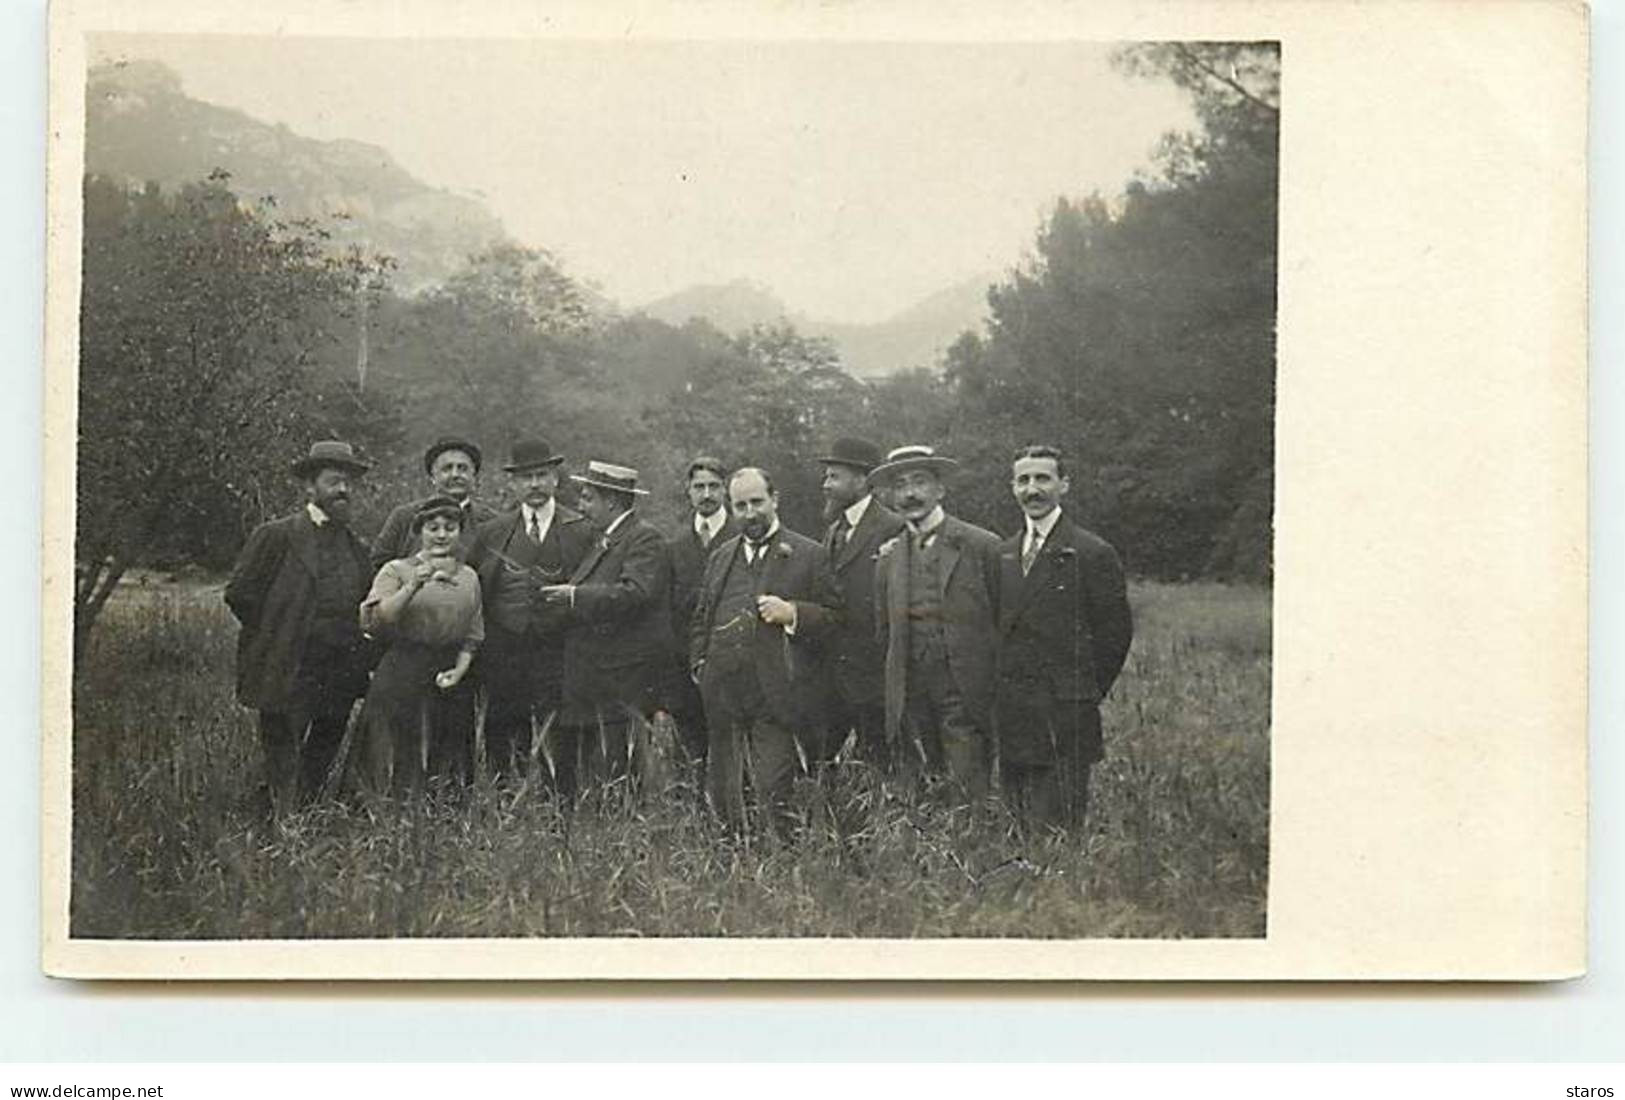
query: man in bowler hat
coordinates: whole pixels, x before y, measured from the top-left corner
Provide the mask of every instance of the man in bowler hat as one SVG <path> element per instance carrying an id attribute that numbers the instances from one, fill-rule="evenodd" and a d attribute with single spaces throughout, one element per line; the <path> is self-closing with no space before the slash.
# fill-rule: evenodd
<path id="1" fill-rule="evenodd" d="M 488 699 L 484 733 L 486 764 L 492 776 L 513 775 L 531 756 L 534 736 L 552 719 L 557 728 L 562 697 L 566 617 L 542 598 L 543 587 L 569 576 L 588 549 L 593 536 L 583 516 L 556 500 L 562 457 L 543 439 L 516 441 L 505 468 L 520 504 L 515 508 L 483 523 L 476 531 L 466 559 L 480 579 L 487 636 L 476 665 Z M 573 777 L 561 775 L 560 788 L 569 789 Z"/>
<path id="2" fill-rule="evenodd" d="M 304 483 L 306 503 L 289 515 L 267 522 L 252 532 L 240 555 L 224 593 L 225 602 L 241 625 L 237 648 L 236 691 L 239 702 L 259 712 L 259 732 L 273 808 L 283 814 L 318 795 L 338 753 L 352 705 L 366 690 L 371 653 L 359 625 L 359 607 L 373 579 L 368 550 L 349 528 L 351 483 L 369 468 L 346 442 L 320 441 L 292 469 Z"/>
<path id="3" fill-rule="evenodd" d="M 433 488 L 429 496 L 398 505 L 387 516 L 372 546 L 372 560 L 375 571 L 389 561 L 412 556 L 418 549 L 418 541 L 412 530 L 413 518 L 429 499 L 445 497 L 456 501 L 463 510 L 457 551 L 465 560 L 479 526 L 497 516 L 497 510 L 474 498 L 483 460 L 480 448 L 471 442 L 455 437 L 447 437 L 434 442 L 424 453 L 423 466 Z"/>
<path id="4" fill-rule="evenodd" d="M 883 461 L 878 445 L 860 438 L 840 438 L 817 460 L 823 464 L 824 517 L 828 523 L 824 538 L 825 556 L 843 597 L 844 617 L 827 644 L 834 689 L 831 701 L 831 735 L 827 749 L 832 754 L 839 750 L 848 735 L 855 732 L 857 750 L 862 758 L 883 769 L 891 767 L 891 746 L 885 735 L 884 677 L 885 649 L 876 635 L 874 593 L 878 547 L 903 531 L 904 521 L 874 497 L 867 480 L 871 471 Z"/>
<path id="5" fill-rule="evenodd" d="M 1111 545 L 1073 521 L 1061 504 L 1070 484 L 1060 450 L 1047 446 L 1027 446 L 1013 460 L 1011 489 L 1024 514 L 1023 529 L 1000 546 L 1001 584 L 996 720 L 1004 785 L 1020 821 L 1028 828 L 1063 830 L 1082 828 L 1087 810 L 1091 767 L 1104 756 L 1100 705 L 1123 667 L 1131 643 L 1132 623 L 1123 570 Z"/>

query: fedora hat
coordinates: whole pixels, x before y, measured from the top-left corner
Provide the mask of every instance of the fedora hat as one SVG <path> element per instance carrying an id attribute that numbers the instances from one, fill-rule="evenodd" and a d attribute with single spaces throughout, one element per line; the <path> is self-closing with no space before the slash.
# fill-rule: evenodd
<path id="1" fill-rule="evenodd" d="M 927 469 L 939 475 L 944 475 L 958 467 L 958 462 L 945 456 L 937 455 L 932 447 L 924 445 L 904 445 L 893 449 L 886 455 L 886 461 L 869 472 L 870 483 L 878 483 L 913 469 Z"/>
<path id="2" fill-rule="evenodd" d="M 552 452 L 550 445 L 545 440 L 537 439 L 516 441 L 511 450 L 509 462 L 502 468 L 508 472 L 519 472 L 549 466 L 555 466 L 563 461 L 563 456 Z"/>
<path id="3" fill-rule="evenodd" d="M 433 464 L 442 453 L 452 450 L 458 450 L 466 453 L 472 462 L 476 473 L 481 469 L 483 456 L 479 447 L 469 441 L 455 437 L 444 437 L 432 444 L 424 453 L 423 464 L 426 472 L 432 472 Z"/>
<path id="4" fill-rule="evenodd" d="M 589 461 L 584 474 L 570 476 L 573 481 L 599 488 L 646 496 L 648 491 L 637 487 L 638 471 L 634 468 L 596 461 Z"/>
<path id="5" fill-rule="evenodd" d="M 855 437 L 842 437 L 834 440 L 830 446 L 829 453 L 816 457 L 817 462 L 845 466 L 867 473 L 882 463 L 880 446 L 864 439 Z"/>
<path id="6" fill-rule="evenodd" d="M 371 466 L 359 458 L 349 443 L 336 440 L 324 440 L 312 443 L 307 456 L 292 463 L 292 472 L 298 477 L 308 477 L 324 468 L 334 468 L 357 474 L 365 473 Z"/>

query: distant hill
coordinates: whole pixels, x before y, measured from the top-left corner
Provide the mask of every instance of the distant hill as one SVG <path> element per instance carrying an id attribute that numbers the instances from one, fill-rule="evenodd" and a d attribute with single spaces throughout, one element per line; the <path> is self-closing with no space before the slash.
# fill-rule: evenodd
<path id="1" fill-rule="evenodd" d="M 729 334 L 759 324 L 790 322 L 803 334 L 827 337 L 836 344 L 846 369 L 856 376 L 877 376 L 911 368 L 935 366 L 942 352 L 966 329 L 979 328 L 987 309 L 985 292 L 996 276 L 978 276 L 937 292 L 884 321 L 867 324 L 849 324 L 818 320 L 792 311 L 770 289 L 744 279 L 725 284 L 697 285 L 644 305 L 640 311 L 651 317 L 677 326 L 699 316 Z"/>
<path id="2" fill-rule="evenodd" d="M 394 256 L 399 264 L 395 285 L 408 292 L 442 281 L 470 255 L 507 236 L 501 223 L 477 200 L 425 185 L 410 175 L 382 148 L 351 140 L 321 141 L 297 135 L 284 126 L 261 122 L 241 112 L 187 97 L 177 74 L 159 62 L 132 60 L 94 66 L 88 78 L 86 116 L 86 171 L 138 185 L 154 181 L 167 188 L 202 179 L 218 167 L 232 174 L 231 188 L 248 201 L 273 195 L 283 216 L 323 219 L 342 214 L 346 220 L 330 227 L 340 248 L 353 243 Z"/>

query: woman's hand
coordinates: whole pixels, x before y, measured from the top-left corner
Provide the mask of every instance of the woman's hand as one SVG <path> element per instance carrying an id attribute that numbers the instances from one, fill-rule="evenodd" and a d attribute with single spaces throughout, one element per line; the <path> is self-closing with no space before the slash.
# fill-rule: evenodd
<path id="1" fill-rule="evenodd" d="M 455 667 L 436 674 L 435 680 L 436 686 L 443 691 L 448 691 L 456 687 L 462 679 L 467 667 Z"/>
<path id="2" fill-rule="evenodd" d="M 435 576 L 437 571 L 435 566 L 422 558 L 416 558 L 411 578 L 414 588 L 420 588 Z"/>

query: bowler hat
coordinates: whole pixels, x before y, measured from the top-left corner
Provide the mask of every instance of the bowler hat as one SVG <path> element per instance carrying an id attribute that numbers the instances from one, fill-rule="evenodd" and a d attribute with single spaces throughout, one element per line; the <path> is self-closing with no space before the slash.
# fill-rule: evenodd
<path id="1" fill-rule="evenodd" d="M 311 446 L 307 456 L 293 463 L 292 470 L 297 477 L 309 477 L 323 468 L 334 468 L 357 474 L 365 473 L 371 466 L 359 458 L 350 443 L 336 440 L 315 441 Z"/>
<path id="2" fill-rule="evenodd" d="M 563 456 L 552 452 L 550 446 L 545 440 L 537 439 L 516 441 L 511 450 L 510 461 L 502 468 L 508 472 L 520 472 L 550 466 L 555 466 L 563 461 Z"/>
<path id="3" fill-rule="evenodd" d="M 879 446 L 865 439 L 854 437 L 842 437 L 833 441 L 827 454 L 819 456 L 816 460 L 821 463 L 845 466 L 867 473 L 880 464 L 882 460 Z"/>
<path id="4" fill-rule="evenodd" d="M 442 453 L 451 450 L 459 450 L 467 454 L 473 464 L 476 474 L 480 471 L 482 464 L 482 453 L 478 446 L 468 441 L 454 437 L 445 437 L 432 444 L 424 453 L 423 463 L 426 472 L 432 472 L 433 464 Z"/>
<path id="5" fill-rule="evenodd" d="M 584 475 L 571 475 L 572 480 L 595 487 L 632 494 L 646 495 L 648 491 L 637 487 L 638 471 L 634 468 L 596 461 L 589 461 Z"/>
<path id="6" fill-rule="evenodd" d="M 873 469 L 868 476 L 871 483 L 879 483 L 913 469 L 927 469 L 941 476 L 958 467 L 957 461 L 945 456 L 937 455 L 932 447 L 924 445 L 904 445 L 893 449 L 886 455 L 886 461 Z"/>

